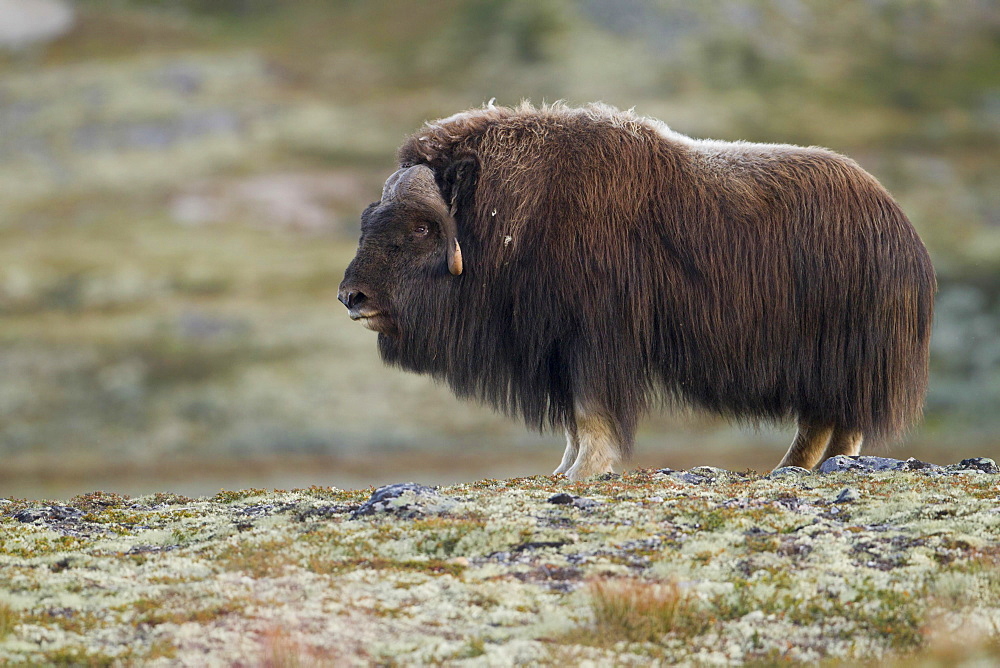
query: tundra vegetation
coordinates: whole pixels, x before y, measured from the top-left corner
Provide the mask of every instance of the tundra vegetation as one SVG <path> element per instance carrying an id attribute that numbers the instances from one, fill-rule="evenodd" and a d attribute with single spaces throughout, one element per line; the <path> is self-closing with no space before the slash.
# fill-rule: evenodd
<path id="1" fill-rule="evenodd" d="M 996 626 L 1000 621 L 1000 474 L 991 459 L 974 459 L 944 468 L 913 461 L 837 457 L 823 474 L 788 467 L 768 476 L 704 467 L 681 471 L 647 469 L 575 483 L 551 477 L 491 479 L 439 488 L 404 483 L 375 491 L 316 487 L 288 491 L 249 489 L 195 499 L 164 493 L 134 497 L 96 491 L 59 503 L 9 499 L 2 502 L 0 557 L 0 663 L 40 665 L 552 665 L 749 664 L 900 665 L 982 665 L 1000 660 Z"/>

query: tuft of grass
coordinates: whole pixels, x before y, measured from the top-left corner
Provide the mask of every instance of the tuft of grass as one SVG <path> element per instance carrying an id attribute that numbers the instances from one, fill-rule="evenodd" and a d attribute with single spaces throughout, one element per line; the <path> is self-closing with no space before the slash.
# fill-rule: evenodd
<path id="1" fill-rule="evenodd" d="M 301 668 L 310 664 L 306 660 L 302 647 L 283 629 L 276 628 L 264 633 L 262 640 L 263 654 L 260 659 L 260 665 L 270 668 Z"/>
<path id="2" fill-rule="evenodd" d="M 18 613 L 5 603 L 0 603 L 0 640 L 9 635 L 14 629 L 20 618 Z"/>
<path id="3" fill-rule="evenodd" d="M 684 590 L 675 582 L 660 583 L 634 579 L 593 581 L 589 586 L 590 605 L 594 618 L 591 627 L 575 630 L 573 641 L 581 644 L 609 646 L 622 641 L 660 643 L 665 635 L 674 634 L 683 637 L 694 637 L 705 632 L 709 625 L 706 616 L 700 614 L 699 606 L 693 596 Z"/>

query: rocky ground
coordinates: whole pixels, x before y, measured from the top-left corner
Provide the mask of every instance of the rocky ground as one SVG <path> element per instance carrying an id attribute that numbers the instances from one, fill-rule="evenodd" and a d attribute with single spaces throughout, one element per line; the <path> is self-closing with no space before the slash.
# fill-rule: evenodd
<path id="1" fill-rule="evenodd" d="M 834 14 L 806 2 L 635 0 L 539 3 L 522 0 L 425 0 L 412 12 L 399 12 L 394 2 L 288 2 L 270 0 L 0 0 L 0 477 L 0 495 L 64 499 L 96 487 L 137 495 L 168 489 L 194 497 L 244 486 L 289 488 L 320 481 L 346 488 L 411 479 L 440 483 L 542 471 L 524 460 L 557 444 L 481 407 L 459 402 L 431 379 L 382 368 L 373 334 L 349 320 L 336 291 L 357 245 L 359 213 L 380 193 L 400 141 L 424 122 L 487 102 L 603 101 L 656 117 L 689 136 L 825 145 L 856 159 L 896 196 L 932 252 L 939 279 L 926 420 L 907 442 L 908 453 L 933 461 L 1000 455 L 1000 170 L 994 168 L 1000 142 L 1000 3 L 914 3 L 907 0 L 843 3 Z M 684 467 L 707 461 L 732 469 L 772 463 L 793 433 L 749 434 L 701 418 L 655 413 L 639 429 L 636 465 Z M 449 467 L 456 451 L 472 463 L 457 473 Z M 763 452 L 749 457 L 748 439 Z"/>
<path id="2" fill-rule="evenodd" d="M 612 665 L 840 662 L 950 665 L 997 661 L 1000 614 L 1000 476 L 993 460 L 978 458 L 943 467 L 912 460 L 840 457 L 815 473 L 791 468 L 764 475 L 701 467 L 685 471 L 639 470 L 574 484 L 548 476 L 479 482 L 436 489 L 410 483 L 357 491 L 317 487 L 289 491 L 243 490 L 194 499 L 164 493 L 132 498 L 100 491 L 61 503 L 0 500 L 0 662 L 12 664 L 157 665 L 383 665 L 441 663 L 447 665 L 579 664 Z"/>

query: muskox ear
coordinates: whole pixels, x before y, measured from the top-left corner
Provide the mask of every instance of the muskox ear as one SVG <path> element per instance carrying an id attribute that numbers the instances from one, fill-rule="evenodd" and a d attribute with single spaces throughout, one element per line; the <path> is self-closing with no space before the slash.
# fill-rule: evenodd
<path id="1" fill-rule="evenodd" d="M 467 157 L 458 160 L 448 165 L 441 176 L 440 183 L 442 195 L 448 202 L 449 213 L 454 225 L 456 234 L 454 247 L 457 254 L 458 266 L 457 274 L 461 272 L 461 255 L 457 239 L 457 222 L 460 212 L 468 213 L 474 211 L 474 196 L 479 168 L 478 160 L 474 157 Z M 453 268 L 452 273 L 456 273 Z"/>
<path id="2" fill-rule="evenodd" d="M 424 203 L 437 212 L 442 232 L 448 244 L 448 267 L 451 274 L 460 275 L 463 270 L 462 254 L 457 237 L 457 226 L 454 216 L 454 211 L 447 203 L 435 180 L 433 171 L 423 164 L 400 169 L 388 178 L 384 186 L 381 202 L 385 203 L 397 200 L 412 200 Z"/>
<path id="3" fill-rule="evenodd" d="M 442 195 L 449 204 L 449 209 L 453 216 L 457 216 L 457 211 L 473 211 L 474 197 L 479 168 L 478 160 L 474 157 L 465 157 L 454 162 L 447 166 L 443 172 L 440 182 Z"/>

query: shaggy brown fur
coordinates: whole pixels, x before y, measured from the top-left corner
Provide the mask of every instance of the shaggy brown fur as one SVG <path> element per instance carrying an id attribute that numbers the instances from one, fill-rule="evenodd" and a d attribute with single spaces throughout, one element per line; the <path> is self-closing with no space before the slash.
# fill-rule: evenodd
<path id="1" fill-rule="evenodd" d="M 455 223 L 465 269 L 459 276 L 448 272 L 448 226 L 417 210 L 418 201 L 376 203 L 365 212 L 359 254 L 347 271 L 341 295 L 356 316 L 359 295 L 378 316 L 379 345 L 384 361 L 446 380 L 458 395 L 478 398 L 537 427 L 563 426 L 570 437 L 560 472 L 576 477 L 604 470 L 630 451 L 637 419 L 658 396 L 743 421 L 798 419 L 800 433 L 782 464 L 812 466 L 825 456 L 858 451 L 862 436 L 870 443 L 897 437 L 920 416 L 925 387 L 935 279 L 928 254 L 905 215 L 881 185 L 852 160 L 820 148 L 692 140 L 654 121 L 606 107 L 524 107 L 472 110 L 426 125 L 399 148 L 400 167 L 428 166 Z M 426 235 L 413 237 L 414 220 L 430 221 Z"/>

